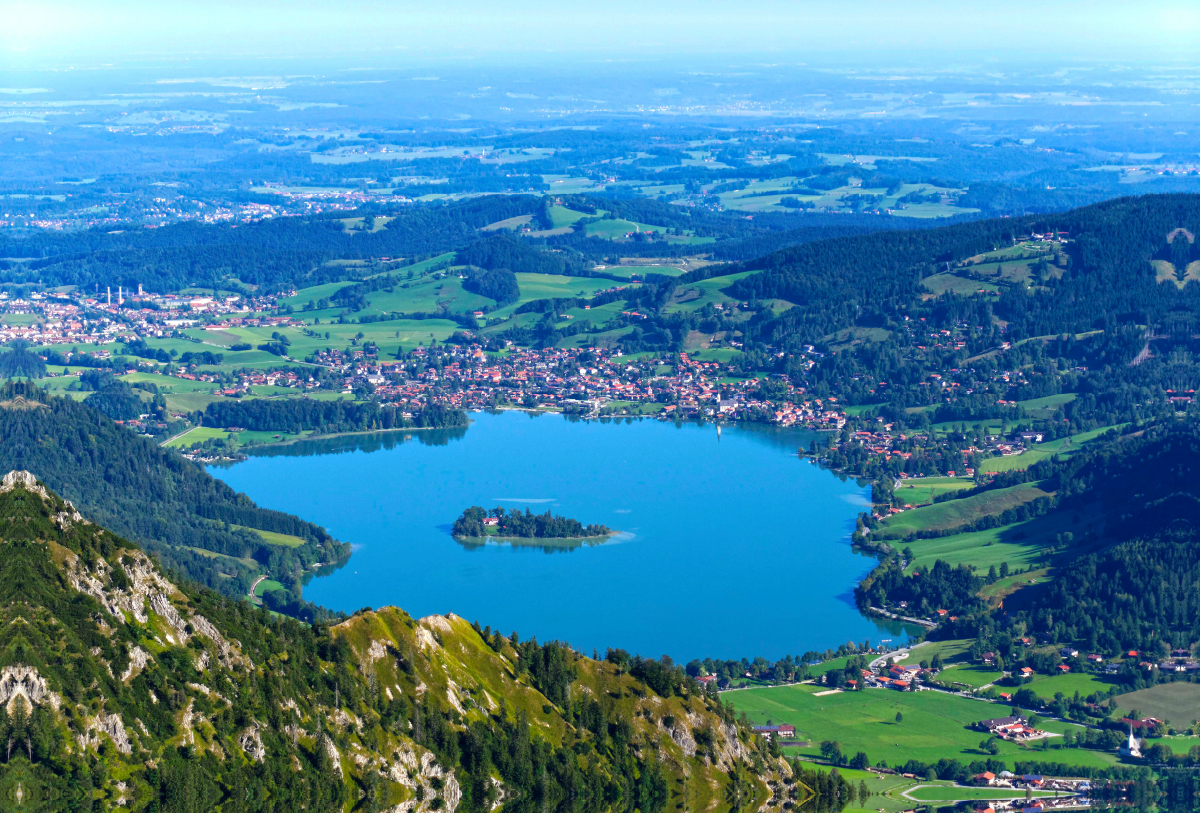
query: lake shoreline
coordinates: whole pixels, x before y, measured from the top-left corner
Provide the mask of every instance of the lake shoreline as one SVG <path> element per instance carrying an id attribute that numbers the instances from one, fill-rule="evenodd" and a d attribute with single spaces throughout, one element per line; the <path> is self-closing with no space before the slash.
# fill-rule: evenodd
<path id="1" fill-rule="evenodd" d="M 276 442 L 255 444 L 238 447 L 245 450 L 284 447 L 307 441 L 324 440 L 336 438 L 402 432 L 412 432 L 451 429 L 460 427 L 395 427 L 393 428 L 362 430 L 350 432 L 339 432 L 324 434 L 315 434 L 287 439 Z M 468 419 L 468 427 L 472 421 Z"/>

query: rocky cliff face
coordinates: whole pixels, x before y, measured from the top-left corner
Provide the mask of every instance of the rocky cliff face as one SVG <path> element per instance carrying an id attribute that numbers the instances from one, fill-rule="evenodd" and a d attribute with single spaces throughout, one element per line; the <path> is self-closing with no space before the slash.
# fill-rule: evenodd
<path id="1" fill-rule="evenodd" d="M 36 800 L 46 810 L 126 809 L 168 811 L 336 810 L 451 811 L 529 810 L 565 806 L 573 810 L 756 809 L 796 795 L 786 764 L 770 757 L 759 739 L 734 723 L 731 712 L 685 681 L 660 694 L 618 665 L 584 658 L 566 648 L 488 635 L 454 615 L 414 619 L 395 607 L 360 613 L 336 627 L 315 627 L 272 615 L 238 600 L 168 579 L 144 552 L 89 521 L 26 472 L 12 472 L 0 481 L 0 764 L 0 797 Z"/>

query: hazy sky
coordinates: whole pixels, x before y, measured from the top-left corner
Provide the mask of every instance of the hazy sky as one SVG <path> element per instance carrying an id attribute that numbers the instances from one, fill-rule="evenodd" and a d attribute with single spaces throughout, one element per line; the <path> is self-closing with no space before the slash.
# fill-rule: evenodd
<path id="1" fill-rule="evenodd" d="M 615 0 L 576 4 L 545 0 L 237 0 L 0 0 L 0 52 L 9 68 L 93 64 L 149 57 L 226 56 L 306 57 L 369 54 L 398 63 L 449 59 L 578 54 L 589 59 L 712 53 L 746 55 L 793 62 L 901 57 L 934 65 L 942 56 L 997 58 L 1164 60 L 1194 57 L 1200 45 L 1200 2 L 1105 0 L 787 0 Z"/>

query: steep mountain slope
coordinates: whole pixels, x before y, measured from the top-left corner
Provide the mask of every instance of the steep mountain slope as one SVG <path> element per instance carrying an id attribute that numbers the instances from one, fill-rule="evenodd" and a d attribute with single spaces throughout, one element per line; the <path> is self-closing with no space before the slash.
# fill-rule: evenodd
<path id="1" fill-rule="evenodd" d="M 608 662 L 587 659 L 562 646 L 481 633 L 455 615 L 414 620 L 397 608 L 365 611 L 336 626 L 307 626 L 196 586 L 172 584 L 136 546 L 91 523 L 27 472 L 11 472 L 0 482 L 0 745 L 0 793 L 38 810 L 70 811 L 114 808 L 154 811 L 427 810 L 726 810 L 776 806 L 808 794 L 761 739 L 733 720 L 731 709 L 706 695 L 677 668 L 615 654 Z"/>
<path id="2" fill-rule="evenodd" d="M 29 469 L 95 519 L 160 556 L 169 567 L 229 595 L 244 596 L 257 573 L 265 571 L 286 584 L 298 583 L 300 575 L 318 565 L 342 562 L 349 556 L 349 545 L 334 540 L 324 529 L 285 513 L 263 509 L 212 476 L 200 466 L 135 435 L 81 402 L 49 396 L 31 383 L 12 382 L 0 388 L 0 471 Z M 294 535 L 305 541 L 297 547 L 269 545 L 254 529 Z"/>

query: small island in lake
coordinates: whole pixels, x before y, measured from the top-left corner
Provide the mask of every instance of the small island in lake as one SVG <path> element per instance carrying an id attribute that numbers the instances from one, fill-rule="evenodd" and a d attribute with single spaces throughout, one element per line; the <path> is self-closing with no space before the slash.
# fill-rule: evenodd
<path id="1" fill-rule="evenodd" d="M 554 540 L 592 540 L 610 537 L 614 532 L 605 525 L 597 524 L 585 525 L 574 519 L 554 515 L 548 510 L 543 514 L 535 514 L 527 507 L 524 512 L 517 510 L 509 512 L 499 506 L 490 511 L 478 506 L 472 506 L 464 511 L 451 528 L 453 536 L 460 540 L 481 540 L 511 541 L 519 544 L 529 540 L 538 540 L 543 543 Z"/>

